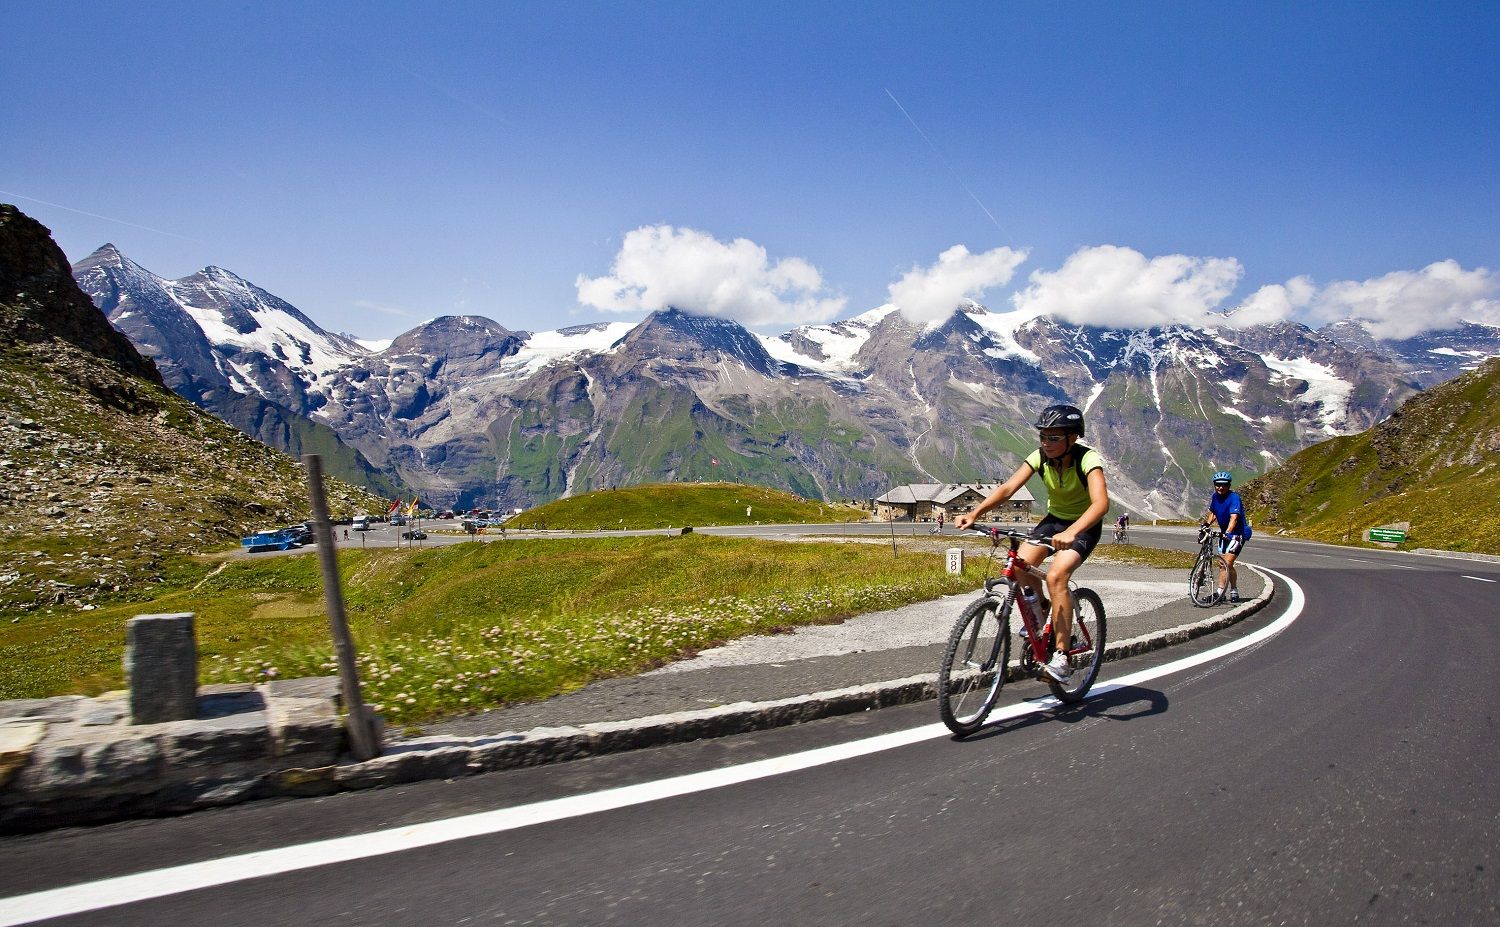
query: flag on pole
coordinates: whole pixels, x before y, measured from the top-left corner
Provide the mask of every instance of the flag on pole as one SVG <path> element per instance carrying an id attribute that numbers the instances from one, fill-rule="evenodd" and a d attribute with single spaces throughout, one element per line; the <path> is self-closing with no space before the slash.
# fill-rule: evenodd
<path id="1" fill-rule="evenodd" d="M 419 504 L 419 500 L 417 496 L 414 496 L 407 508 L 406 513 L 408 517 L 415 515 Z"/>
<path id="2" fill-rule="evenodd" d="M 401 507 L 402 503 L 399 498 L 392 501 L 387 514 L 392 515 L 396 513 Z"/>

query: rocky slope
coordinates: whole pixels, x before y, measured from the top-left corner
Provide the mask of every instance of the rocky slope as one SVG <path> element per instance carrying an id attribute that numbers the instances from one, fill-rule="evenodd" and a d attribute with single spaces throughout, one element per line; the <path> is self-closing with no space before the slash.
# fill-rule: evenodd
<path id="1" fill-rule="evenodd" d="M 307 518 L 305 479 L 297 461 L 252 439 L 166 389 L 154 365 L 120 336 L 72 280 L 66 260 L 44 227 L 11 206 L 0 204 L 0 526 L 0 611 L 16 615 L 43 606 L 87 607 L 99 598 L 135 595 L 169 568 L 174 556 L 232 546 L 245 530 Z M 329 481 L 330 505 L 348 515 L 380 504 L 380 499 L 340 481 Z"/>

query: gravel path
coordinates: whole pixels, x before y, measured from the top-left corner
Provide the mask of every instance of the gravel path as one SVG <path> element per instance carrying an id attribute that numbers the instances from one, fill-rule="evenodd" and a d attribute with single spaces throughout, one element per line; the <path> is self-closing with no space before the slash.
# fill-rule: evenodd
<path id="1" fill-rule="evenodd" d="M 793 660 L 933 644 L 945 642 L 957 615 L 976 595 L 969 593 L 854 617 L 839 624 L 798 627 L 792 633 L 741 638 L 723 646 L 704 651 L 693 658 L 673 663 L 643 675 L 664 675 L 716 667 L 782 663 Z M 1178 571 L 1149 571 L 1164 577 L 1150 580 L 1110 578 L 1111 567 L 1102 565 L 1083 577 L 1079 584 L 1096 590 L 1104 600 L 1107 615 L 1117 619 L 1147 611 L 1185 597 L 1186 586 Z M 1133 567 L 1130 574 L 1138 577 L 1144 571 Z"/>

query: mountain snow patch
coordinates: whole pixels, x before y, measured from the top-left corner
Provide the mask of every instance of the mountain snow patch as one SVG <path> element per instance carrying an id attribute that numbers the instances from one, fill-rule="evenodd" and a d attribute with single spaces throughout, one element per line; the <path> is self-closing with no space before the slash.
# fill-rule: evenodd
<path id="1" fill-rule="evenodd" d="M 1267 354 L 1262 357 L 1264 363 L 1280 376 L 1304 380 L 1309 385 L 1301 401 L 1322 407 L 1319 419 L 1324 430 L 1330 434 L 1339 434 L 1338 426 L 1345 418 L 1348 400 L 1353 388 L 1352 384 L 1338 376 L 1332 368 L 1306 358 L 1284 359 Z"/>
<path id="2" fill-rule="evenodd" d="M 609 353 L 613 346 L 640 323 L 632 322 L 615 322 L 572 327 L 532 334 L 514 354 L 504 359 L 500 365 L 501 376 L 524 378 L 554 364 L 565 362 L 587 354 L 597 355 Z"/>

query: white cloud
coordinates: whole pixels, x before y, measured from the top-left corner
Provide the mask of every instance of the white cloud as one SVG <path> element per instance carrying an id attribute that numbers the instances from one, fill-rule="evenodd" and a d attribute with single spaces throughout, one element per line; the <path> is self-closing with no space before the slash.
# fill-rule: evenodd
<path id="1" fill-rule="evenodd" d="M 1377 339 L 1403 339 L 1429 331 L 1453 328 L 1465 320 L 1500 325 L 1500 280 L 1485 267 L 1466 272 L 1457 262 L 1445 259 L 1417 271 L 1397 271 L 1363 281 L 1338 281 L 1318 289 L 1307 276 L 1298 276 L 1284 285 L 1276 284 L 1261 287 L 1225 318 L 1229 324 L 1241 326 L 1293 319 L 1314 327 L 1349 318 L 1360 319 Z"/>
<path id="2" fill-rule="evenodd" d="M 1149 259 L 1131 248 L 1107 245 L 1081 249 L 1070 256 L 1059 270 L 1032 272 L 1029 287 L 1011 297 L 1017 309 L 1040 314 L 1045 313 L 1074 324 L 1122 328 L 1147 328 L 1177 324 L 1201 326 L 1215 322 L 1206 316 L 1233 291 L 1244 269 L 1234 258 L 1196 258 L 1183 255 L 1167 255 Z"/>
<path id="3" fill-rule="evenodd" d="M 732 319 L 750 327 L 812 324 L 832 320 L 844 309 L 845 299 L 824 294 L 821 275 L 812 264 L 795 256 L 770 263 L 765 248 L 743 237 L 726 244 L 701 231 L 665 225 L 637 228 L 626 235 L 608 276 L 589 278 L 580 274 L 576 280 L 579 302 L 610 312 L 651 312 L 673 307 L 690 314 Z"/>
<path id="4" fill-rule="evenodd" d="M 1311 304 L 1316 295 L 1316 288 L 1309 277 L 1300 276 L 1285 283 L 1263 286 L 1225 317 L 1225 321 L 1230 325 L 1240 328 L 1261 324 L 1268 324 L 1289 319 L 1305 311 Z"/>
<path id="5" fill-rule="evenodd" d="M 1027 259 L 1027 251 L 1000 247 L 978 254 L 971 254 L 964 245 L 954 245 L 941 253 L 936 264 L 926 267 L 914 267 L 889 287 L 891 300 L 910 321 L 921 324 L 942 321 L 951 315 L 965 299 L 977 300 L 988 289 L 1008 283 L 1019 265 Z"/>
<path id="6" fill-rule="evenodd" d="M 1445 260 L 1428 265 L 1419 271 L 1397 271 L 1361 282 L 1343 281 L 1330 284 L 1314 298 L 1307 314 L 1309 324 L 1318 324 L 1350 317 L 1363 319 L 1374 336 L 1386 339 L 1404 339 L 1428 331 L 1455 328 L 1464 320 L 1500 324 L 1500 280 L 1485 267 L 1466 272 L 1455 260 Z"/>

